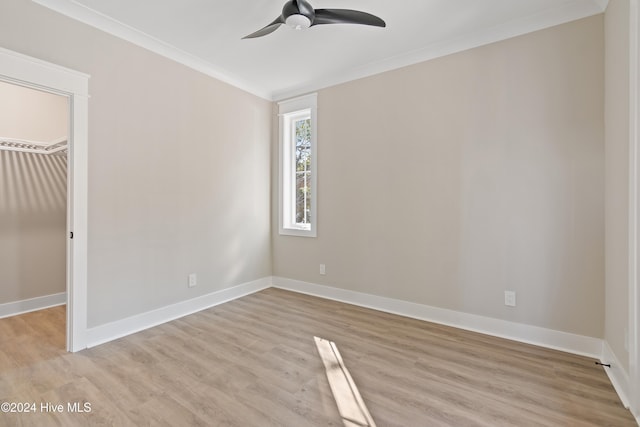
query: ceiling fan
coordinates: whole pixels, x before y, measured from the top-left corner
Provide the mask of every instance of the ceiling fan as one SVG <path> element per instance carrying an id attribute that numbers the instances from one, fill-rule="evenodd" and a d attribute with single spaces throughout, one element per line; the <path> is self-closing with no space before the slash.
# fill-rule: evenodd
<path id="1" fill-rule="evenodd" d="M 315 9 L 305 0 L 290 0 L 285 3 L 281 14 L 272 22 L 263 28 L 242 38 L 244 39 L 262 37 L 273 32 L 283 24 L 299 30 L 308 28 L 312 26 L 326 24 L 355 24 L 385 27 L 386 25 L 385 21 L 374 15 L 365 12 L 347 9 Z"/>

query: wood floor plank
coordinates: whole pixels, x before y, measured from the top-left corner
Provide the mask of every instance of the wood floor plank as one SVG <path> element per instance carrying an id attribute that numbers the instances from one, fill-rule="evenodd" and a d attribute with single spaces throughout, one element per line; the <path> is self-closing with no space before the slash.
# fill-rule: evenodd
<path id="1" fill-rule="evenodd" d="M 623 408 L 604 371 L 588 358 L 574 355 L 277 289 L 270 289 L 74 354 L 64 351 L 64 306 L 0 320 L 0 401 L 19 402 L 91 403 L 91 412 L 33 413 L 0 413 L 0 426 L 192 426 L 264 427 L 343 426 L 341 419 L 313 338 L 319 336 L 335 342 L 376 424 L 381 427 L 458 426 L 637 426 L 630 413 Z"/>

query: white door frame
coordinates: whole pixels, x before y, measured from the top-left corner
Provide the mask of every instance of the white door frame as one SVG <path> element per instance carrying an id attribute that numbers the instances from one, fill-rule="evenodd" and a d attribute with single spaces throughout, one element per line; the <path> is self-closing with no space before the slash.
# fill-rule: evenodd
<path id="1" fill-rule="evenodd" d="M 640 52 L 640 9 L 638 0 L 630 0 L 630 45 L 629 58 L 630 86 L 629 90 L 630 98 L 629 109 L 630 113 L 629 144 L 629 240 L 629 310 L 628 337 L 629 365 L 629 408 L 640 424 L 640 288 L 638 280 L 638 267 L 640 263 L 639 245 L 640 241 L 640 172 L 638 168 L 640 164 L 640 144 L 639 137 L 640 109 L 640 70 L 639 66 Z"/>
<path id="2" fill-rule="evenodd" d="M 73 234 L 73 239 L 67 238 L 67 351 L 77 351 L 86 348 L 87 313 L 87 223 L 88 139 L 88 75 L 2 48 L 0 48 L 0 80 L 69 97 L 69 131 L 67 209 L 67 231 Z"/>

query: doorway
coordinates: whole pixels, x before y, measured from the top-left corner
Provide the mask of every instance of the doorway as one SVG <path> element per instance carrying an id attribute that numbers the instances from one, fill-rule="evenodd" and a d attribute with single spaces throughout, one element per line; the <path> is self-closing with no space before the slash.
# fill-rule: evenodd
<path id="1" fill-rule="evenodd" d="M 67 183 L 67 236 L 66 251 L 67 255 L 66 294 L 66 346 L 68 351 L 77 351 L 86 348 L 87 310 L 87 221 L 88 101 L 88 75 L 12 51 L 0 47 L 0 81 L 67 97 L 69 120 L 68 124 Z"/>
<path id="2" fill-rule="evenodd" d="M 68 97 L 0 81 L 0 263 L 0 318 L 66 304 L 67 262 L 66 238 L 67 218 L 67 164 L 69 117 Z M 65 325 L 57 321 L 54 328 L 56 337 L 65 337 Z M 65 344 L 57 344 L 61 349 Z"/>

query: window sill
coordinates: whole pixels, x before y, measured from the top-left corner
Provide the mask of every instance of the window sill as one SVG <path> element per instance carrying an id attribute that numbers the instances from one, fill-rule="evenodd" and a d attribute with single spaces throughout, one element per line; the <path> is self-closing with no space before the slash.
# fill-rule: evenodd
<path id="1" fill-rule="evenodd" d="M 281 235 L 293 236 L 304 237 L 317 237 L 316 235 L 316 231 L 313 229 L 291 228 L 280 228 L 279 233 Z"/>

